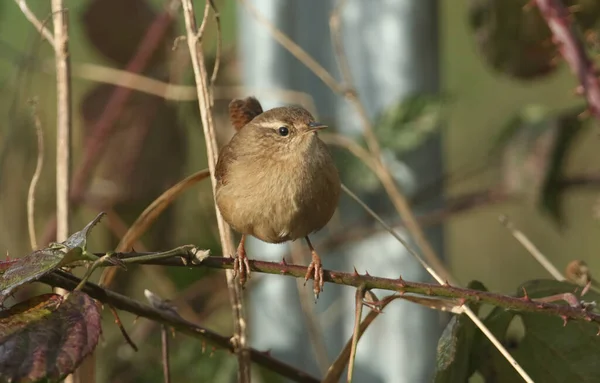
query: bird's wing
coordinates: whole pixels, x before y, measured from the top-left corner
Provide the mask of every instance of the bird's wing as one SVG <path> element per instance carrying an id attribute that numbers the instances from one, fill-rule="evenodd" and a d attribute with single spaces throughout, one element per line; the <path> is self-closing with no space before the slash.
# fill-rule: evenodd
<path id="1" fill-rule="evenodd" d="M 229 144 L 224 146 L 221 150 L 215 169 L 215 177 L 217 181 L 217 185 L 223 185 L 227 184 L 227 176 L 229 167 L 231 163 L 236 160 L 236 155 Z"/>

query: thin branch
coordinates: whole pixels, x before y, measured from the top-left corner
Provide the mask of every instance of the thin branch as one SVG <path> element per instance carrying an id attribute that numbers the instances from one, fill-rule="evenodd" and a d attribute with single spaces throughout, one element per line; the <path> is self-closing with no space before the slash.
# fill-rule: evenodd
<path id="1" fill-rule="evenodd" d="M 355 313 L 353 333 L 352 337 L 350 354 L 349 358 L 348 367 L 347 382 L 352 383 L 357 348 L 359 337 L 361 320 L 362 316 L 363 304 L 363 300 L 365 296 L 365 288 L 361 285 L 356 289 L 355 296 Z"/>
<path id="2" fill-rule="evenodd" d="M 111 305 L 109 304 L 108 306 L 115 319 L 115 323 L 119 329 L 122 335 L 125 340 L 135 352 L 139 351 L 137 347 L 131 338 L 126 331 L 115 308 Z"/>
<path id="3" fill-rule="evenodd" d="M 380 162 L 382 158 L 381 149 L 376 136 L 374 130 L 364 106 L 358 97 L 354 84 L 348 60 L 344 50 L 341 29 L 341 14 L 347 2 L 346 0 L 339 0 L 332 12 L 329 19 L 330 31 L 332 42 L 334 49 L 334 55 L 338 63 L 342 78 L 346 91 L 343 95 L 354 107 L 357 111 L 362 122 L 365 139 L 371 153 L 375 157 L 376 161 Z"/>
<path id="4" fill-rule="evenodd" d="M 184 319 L 168 310 L 163 310 L 144 304 L 112 291 L 87 282 L 82 290 L 93 298 L 105 304 L 110 304 L 116 308 L 160 323 L 170 327 L 179 332 L 206 342 L 221 349 L 234 351 L 234 343 L 230 337 L 220 335 L 208 329 L 199 326 Z M 249 351 L 250 359 L 255 363 L 294 381 L 299 382 L 315 383 L 320 381 L 308 374 L 271 357 L 267 352 L 262 352 L 250 347 Z M 60 271 L 56 271 L 41 278 L 42 283 L 71 290 L 80 283 L 80 279 L 70 274 Z"/>
<path id="5" fill-rule="evenodd" d="M 535 260 L 539 262 L 542 267 L 554 278 L 559 281 L 565 281 L 566 278 L 547 258 L 524 233 L 517 229 L 507 216 L 503 215 L 499 218 L 501 223 L 505 226 L 516 240 L 532 255 Z"/>
<path id="6" fill-rule="evenodd" d="M 57 93 L 57 122 L 56 173 L 57 241 L 64 241 L 69 235 L 70 208 L 69 203 L 69 188 L 71 164 L 71 119 L 72 115 L 71 106 L 71 90 L 69 57 L 68 12 L 64 7 L 63 0 L 51 0 L 54 28 Z"/>
<path id="7" fill-rule="evenodd" d="M 598 79 L 595 66 L 593 62 L 588 56 L 584 45 L 577 36 L 577 31 L 570 12 L 560 0 L 533 0 L 533 4 L 537 5 L 549 28 L 553 35 L 553 40 L 558 46 L 560 52 L 570 67 L 572 72 L 576 74 L 581 85 L 578 89 L 579 93 L 584 95 L 587 101 L 589 112 L 598 119 L 600 119 L 600 83 Z"/>
<path id="8" fill-rule="evenodd" d="M 44 26 L 44 25 L 33 13 L 28 6 L 26 0 L 14 0 L 20 8 L 22 12 L 27 19 L 40 33 L 52 46 L 54 48 L 56 45 L 54 37 L 48 28 Z"/>
<path id="9" fill-rule="evenodd" d="M 326 343 L 322 329 L 319 323 L 318 317 L 315 311 L 315 306 L 312 295 L 305 293 L 305 282 L 298 278 L 296 285 L 302 313 L 305 321 L 309 339 L 314 351 L 317 364 L 322 374 L 325 374 L 328 369 L 330 362 L 328 357 Z M 299 264 L 303 263 L 303 252 L 300 251 L 302 247 L 300 243 L 296 242 L 291 244 L 291 254 L 292 262 Z"/>
<path id="10" fill-rule="evenodd" d="M 192 64 L 198 96 L 198 104 L 202 122 L 207 151 L 208 162 L 210 173 L 213 175 L 218 157 L 218 149 L 212 115 L 210 91 L 207 82 L 207 73 L 204 60 L 202 44 L 202 31 L 206 24 L 210 6 L 210 2 L 206 1 L 204 17 L 200 29 L 197 27 L 192 0 L 181 0 L 186 28 L 186 36 Z M 235 342 L 237 346 L 235 351 L 238 358 L 238 381 L 244 383 L 251 381 L 251 368 L 247 351 L 248 344 L 247 335 L 247 325 L 245 317 L 243 302 L 243 296 L 240 284 L 236 280 L 232 271 L 227 271 L 226 275 L 234 321 Z M 224 254 L 234 257 L 235 252 L 231 232 L 215 204 L 215 209 L 221 244 Z M 216 178 L 210 177 L 214 197 L 216 188 Z"/>
<path id="11" fill-rule="evenodd" d="M 170 374 L 169 351 L 169 338 L 168 327 L 164 325 L 161 325 L 161 343 L 162 357 L 163 375 L 165 383 L 171 383 Z"/>
<path id="12" fill-rule="evenodd" d="M 353 334 L 334 362 L 330 367 L 327 373 L 321 383 L 335 383 L 339 382 L 344 369 L 350 358 L 354 337 L 354 331 Z M 378 310 L 371 310 L 360 324 L 357 334 L 357 340 L 359 340 L 370 325 L 389 303 L 401 296 L 396 294 L 387 297 L 378 303 Z"/>
<path id="13" fill-rule="evenodd" d="M 214 90 L 220 67 L 221 56 L 222 48 L 222 32 L 220 16 L 219 12 L 217 8 L 214 0 L 208 0 L 209 3 L 212 9 L 216 25 L 217 35 L 217 43 L 215 57 L 215 61 L 211 77 L 210 84 L 211 97 L 211 101 L 214 102 Z M 213 103 L 210 104 L 213 106 Z"/>
<path id="14" fill-rule="evenodd" d="M 44 156 L 44 138 L 43 131 L 37 108 L 37 104 L 34 100 L 32 103 L 32 114 L 34 122 L 37 140 L 37 157 L 35 170 L 30 183 L 28 191 L 27 206 L 28 228 L 30 243 L 32 250 L 36 250 L 38 248 L 37 241 L 37 236 L 35 228 L 35 192 L 42 171 Z"/>
<path id="15" fill-rule="evenodd" d="M 154 95 L 168 100 L 181 101 L 188 101 L 197 100 L 197 91 L 195 86 L 180 85 L 162 81 L 136 73 L 91 63 L 73 64 L 72 72 L 73 76 L 87 80 L 119 86 Z M 316 106 L 312 97 L 307 93 L 285 89 L 269 88 L 260 88 L 240 86 L 216 86 L 212 88 L 213 98 L 227 100 L 241 97 L 249 93 L 277 98 L 284 102 L 299 104 L 309 110 L 313 115 L 317 116 Z M 44 67 L 45 72 L 50 70 Z"/>
<path id="16" fill-rule="evenodd" d="M 68 238 L 70 231 L 70 203 L 69 199 L 70 193 L 71 164 L 72 122 L 71 84 L 70 71 L 69 42 L 69 12 L 64 6 L 63 0 L 51 0 L 51 5 L 54 33 L 54 51 L 56 71 L 57 110 L 56 141 L 56 206 L 57 228 L 56 236 L 57 242 L 62 242 Z M 68 383 L 86 382 L 95 383 L 93 368 L 95 364 L 95 357 L 93 354 L 83 362 L 81 366 L 64 380 Z M 58 294 L 65 295 L 66 291 L 58 289 Z"/>

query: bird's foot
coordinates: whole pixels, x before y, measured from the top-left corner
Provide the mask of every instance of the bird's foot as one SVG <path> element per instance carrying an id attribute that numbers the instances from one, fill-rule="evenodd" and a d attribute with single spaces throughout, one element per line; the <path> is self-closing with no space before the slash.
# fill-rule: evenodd
<path id="1" fill-rule="evenodd" d="M 318 299 L 319 295 L 323 290 L 324 283 L 323 274 L 323 270 L 320 258 L 314 251 L 312 261 L 307 268 L 307 271 L 305 275 L 305 286 L 308 279 L 312 278 L 314 280 L 313 285 L 313 291 L 315 295 L 315 301 Z"/>
<path id="2" fill-rule="evenodd" d="M 251 271 L 248 258 L 247 257 L 244 244 L 246 238 L 242 238 L 238 247 L 236 256 L 235 256 L 233 268 L 234 273 L 234 277 L 239 277 L 239 282 L 243 288 L 248 279 L 250 279 L 250 273 Z"/>

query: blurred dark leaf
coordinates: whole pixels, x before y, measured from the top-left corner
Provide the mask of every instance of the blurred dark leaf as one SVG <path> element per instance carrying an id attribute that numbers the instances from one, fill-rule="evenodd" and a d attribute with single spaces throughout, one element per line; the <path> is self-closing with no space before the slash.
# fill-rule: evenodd
<path id="1" fill-rule="evenodd" d="M 560 56 L 556 45 L 552 43 L 550 32 L 536 5 L 527 6 L 530 0 L 472 0 L 469 15 L 469 23 L 474 33 L 477 45 L 485 61 L 497 71 L 509 76 L 524 80 L 535 79 L 550 74 L 556 67 L 553 60 Z M 572 6 L 577 11 L 572 13 L 578 24 L 585 31 L 595 26 L 600 18 L 600 2 L 593 0 L 568 0 L 562 2 L 568 7 Z"/>
<path id="2" fill-rule="evenodd" d="M 134 91 L 125 104 L 114 126 L 92 180 L 85 199 L 93 201 L 103 209 L 114 209 L 127 224 L 133 223 L 143 209 L 165 190 L 182 178 L 187 156 L 186 130 L 179 120 L 178 112 L 175 106 L 160 97 Z M 84 121 L 84 136 L 86 141 L 93 133 L 97 122 L 105 112 L 106 107 L 116 88 L 111 85 L 100 85 L 90 90 L 82 99 L 81 110 Z M 169 207 L 159 218 L 144 238 L 144 242 L 152 249 L 167 249 L 175 246 L 173 230 L 175 226 L 172 222 L 175 212 L 174 207 Z"/>
<path id="3" fill-rule="evenodd" d="M 464 314 L 452 317 L 439 340 L 437 350 L 437 356 L 436 373 L 434 382 L 439 383 L 452 383 L 467 382 L 472 373 L 470 366 L 470 353 L 475 335 L 478 330 L 474 323 Z"/>
<path id="4" fill-rule="evenodd" d="M 159 14 L 150 6 L 146 0 L 91 0 L 82 16 L 82 25 L 92 45 L 103 55 L 123 67 L 133 58 L 147 31 Z M 161 39 L 161 43 L 150 58 L 148 68 L 158 63 L 164 62 L 169 46 L 173 40 L 173 26 L 171 25 L 168 32 Z"/>
<path id="5" fill-rule="evenodd" d="M 93 351 L 97 344 L 101 331 L 101 319 L 99 310 L 93 299 L 81 292 L 72 292 L 65 297 L 55 294 L 41 295 L 16 305 L 7 310 L 0 311 L 0 376 L 3 381 L 20 382 L 34 382 L 44 379 L 59 380 L 74 371 L 83 359 Z"/>
<path id="6" fill-rule="evenodd" d="M 419 95 L 407 96 L 403 101 L 385 110 L 376 122 L 375 129 L 377 136 L 384 147 L 393 150 L 396 155 L 416 148 L 432 134 L 437 132 L 443 118 L 442 114 L 445 100 L 444 97 L 437 95 Z"/>
<path id="7" fill-rule="evenodd" d="M 562 192 L 561 181 L 564 175 L 563 170 L 567 157 L 578 134 L 585 124 L 577 117 L 583 110 L 578 108 L 555 114 L 543 107 L 533 105 L 525 108 L 516 116 L 509 120 L 497 141 L 497 148 L 501 148 L 502 154 L 503 183 L 506 191 L 512 194 L 523 195 L 532 203 L 537 205 L 560 225 L 564 224 L 564 214 L 562 210 Z"/>
<path id="8" fill-rule="evenodd" d="M 436 373 L 434 380 L 437 383 L 451 383 L 468 382 L 468 378 L 473 374 L 476 369 L 478 359 L 478 355 L 472 351 L 478 349 L 483 336 L 471 319 L 464 314 L 453 316 L 439 339 L 437 350 Z M 467 288 L 484 291 L 487 291 L 484 285 L 477 281 L 472 281 Z M 480 306 L 477 304 L 468 306 L 477 314 Z"/>
<path id="9" fill-rule="evenodd" d="M 86 251 L 86 246 L 87 236 L 91 230 L 101 218 L 103 214 L 99 214 L 96 218 L 89 223 L 84 229 L 71 235 L 67 240 L 59 244 L 52 244 L 47 248 L 35 251 L 22 258 L 3 262 L 0 262 L 0 303 L 2 303 L 8 295 L 18 287 L 29 282 L 34 281 L 60 267 L 78 260 L 87 259 L 89 256 Z"/>
<path id="10" fill-rule="evenodd" d="M 598 328 L 597 324 L 580 321 L 567 323 L 564 327 L 562 318 L 533 313 L 517 313 L 496 309 L 487 317 L 485 322 L 499 339 L 506 345 L 511 353 L 535 382 L 593 382 L 600 381 L 600 372 L 597 361 L 600 357 L 600 337 L 597 336 Z M 487 356 L 482 362 L 480 371 L 487 381 L 504 382 L 521 381 L 513 369 L 498 352 L 488 343 L 482 353 Z M 569 283 L 552 280 L 535 280 L 524 283 L 518 290 L 518 296 L 523 296 L 523 287 L 527 292 L 528 296 L 533 299 L 547 297 L 564 293 L 574 293 L 582 289 L 577 286 Z M 518 337 L 510 334 L 509 324 L 518 318 L 523 327 L 522 332 Z M 586 301 L 598 301 L 600 295 L 589 291 L 584 297 Z"/>

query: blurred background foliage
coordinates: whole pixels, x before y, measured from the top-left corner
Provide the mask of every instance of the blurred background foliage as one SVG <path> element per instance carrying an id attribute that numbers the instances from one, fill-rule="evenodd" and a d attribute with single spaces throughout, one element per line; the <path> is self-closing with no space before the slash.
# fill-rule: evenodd
<path id="1" fill-rule="evenodd" d="M 413 97 L 377 118 L 377 133 L 385 147 L 406 151 L 419 144 L 442 122 L 445 146 L 447 198 L 461 208 L 443 213 L 427 224 L 445 223 L 449 261 L 454 274 L 463 284 L 477 278 L 493 291 L 511 293 L 524 281 L 548 276 L 496 219 L 506 213 L 560 269 L 573 259 L 584 259 L 593 271 L 600 268 L 598 226 L 592 209 L 600 198 L 600 146 L 596 121 L 580 118 L 586 103 L 573 93 L 578 82 L 560 58 L 540 13 L 519 0 L 440 1 L 444 97 Z M 106 149 L 74 215 L 73 228 L 81 227 L 102 209 L 113 209 L 121 220 L 111 218 L 91 236 L 89 248 L 96 251 L 114 249 L 122 232 L 153 199 L 178 180 L 207 165 L 196 101 L 175 101 L 134 91 L 114 124 Z M 36 111 L 44 128 L 46 153 L 36 201 L 36 226 L 39 238 L 47 238 L 54 209 L 54 168 L 55 84 L 52 53 L 12 0 L 0 2 L 0 240 L 0 250 L 17 257 L 30 251 L 27 233 L 26 208 L 27 190 L 35 164 L 37 152 L 32 110 Z M 86 137 L 93 137 L 116 86 L 84 78 L 95 69 L 82 64 L 94 64 L 123 69 L 133 57 L 148 28 L 164 9 L 164 0 L 66 0 L 69 9 L 71 58 L 73 63 L 74 170 L 85 156 Z M 231 333 L 227 292 L 221 272 L 144 267 L 118 273 L 113 288 L 139 299 L 145 287 L 165 297 L 190 302 L 181 314 L 221 333 Z M 134 354 L 112 324 L 112 316 L 105 314 L 104 336 L 97 350 L 100 382 L 161 382 L 159 327 L 152 323 L 122 314 L 122 319 L 141 351 Z M 190 242 L 219 254 L 209 182 L 204 182 L 181 198 L 142 239 L 144 249 L 159 250 Z M 235 360 L 224 352 L 214 352 L 195 341 L 177 335 L 172 343 L 173 381 L 225 381 L 235 375 Z M 224 111 L 233 95 L 238 76 L 236 48 L 236 2 L 217 0 L 222 19 L 223 51 L 215 110 L 220 143 L 233 134 Z M 193 84 L 186 47 L 173 42 L 183 31 L 179 11 L 141 74 L 177 84 Z M 593 55 L 599 50 L 593 31 L 598 29 L 600 3 L 594 0 L 567 1 Z M 205 47 L 210 61 L 215 61 L 215 24 L 209 24 Z M 49 1 L 30 1 L 30 7 L 42 20 L 50 14 Z M 365 167 L 355 167 L 352 182 L 375 182 Z M 439 184 L 432 184 L 413 201 L 417 206 L 439 191 Z M 269 382 L 279 378 L 256 369 Z M 197 13 L 204 9 L 198 1 Z"/>

